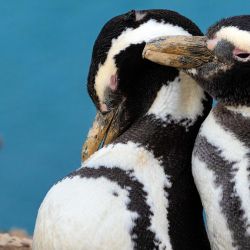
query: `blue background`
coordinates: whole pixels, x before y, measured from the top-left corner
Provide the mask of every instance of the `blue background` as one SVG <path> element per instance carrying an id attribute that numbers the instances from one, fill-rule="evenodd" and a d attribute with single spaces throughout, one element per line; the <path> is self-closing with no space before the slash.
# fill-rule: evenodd
<path id="1" fill-rule="evenodd" d="M 86 92 L 86 80 L 93 42 L 104 23 L 112 17 L 132 9 L 141 9 L 162 8 L 175 10 L 188 17 L 198 24 L 203 31 L 210 25 L 221 18 L 233 15 L 250 14 L 250 2 L 245 0 L 120 0 L 21 0 L 0 0 L 0 103 L 0 136 L 3 141 L 3 146 L 0 150 L 0 229 L 5 230 L 15 227 L 21 227 L 32 233 L 38 207 L 47 191 L 53 183 L 80 165 L 80 154 L 82 143 L 91 124 L 95 110 Z"/>

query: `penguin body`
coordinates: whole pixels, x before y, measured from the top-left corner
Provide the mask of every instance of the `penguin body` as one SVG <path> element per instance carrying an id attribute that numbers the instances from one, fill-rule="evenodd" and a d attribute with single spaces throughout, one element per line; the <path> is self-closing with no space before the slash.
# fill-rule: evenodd
<path id="1" fill-rule="evenodd" d="M 250 249 L 250 130 L 250 15 L 244 15 L 224 19 L 209 28 L 207 36 L 203 37 L 197 36 L 190 37 L 184 36 L 178 36 L 162 38 L 147 44 L 144 50 L 144 57 L 152 61 L 181 69 L 193 77 L 205 91 L 218 101 L 218 105 L 212 110 L 202 125 L 195 143 L 192 160 L 192 171 L 207 217 L 207 226 L 208 236 L 213 250 L 243 250 Z"/>
<path id="2" fill-rule="evenodd" d="M 146 41 L 165 34 L 174 35 L 201 35 L 200 31 L 191 21 L 172 11 L 151 10 L 153 11 L 133 11 L 114 18 L 105 25 L 95 43 L 88 81 L 89 92 L 98 110 L 99 114 L 89 135 L 91 139 L 96 137 L 94 133 L 97 127 L 103 128 L 109 113 L 116 111 L 107 128 L 117 136 L 108 144 L 88 158 L 79 169 L 70 174 L 53 186 L 47 194 L 39 210 L 34 233 L 33 250 L 47 250 L 58 249 L 63 250 L 94 249 L 121 250 L 140 249 L 191 250 L 210 249 L 203 224 L 201 203 L 192 178 L 191 169 L 191 157 L 193 145 L 200 126 L 210 109 L 211 100 L 191 77 L 178 70 L 154 64 L 142 58 L 141 54 Z"/>
<path id="3" fill-rule="evenodd" d="M 250 219 L 249 167 L 250 157 L 249 159 L 250 143 L 250 130 L 246 130 L 250 125 L 250 117 L 245 115 L 239 110 L 230 109 L 220 104 L 213 109 L 203 124 L 196 141 L 192 159 L 193 165 L 193 173 L 195 181 L 201 196 L 206 213 L 209 237 L 211 243 L 212 249 L 250 249 L 249 219 Z"/>
<path id="4" fill-rule="evenodd" d="M 200 81 L 204 89 L 218 100 L 218 104 L 210 113 L 204 122 L 201 128 L 195 144 L 193 155 L 193 175 L 203 203 L 207 217 L 208 233 L 212 249 L 227 250 L 246 249 L 250 249 L 250 86 L 250 49 L 249 45 L 250 41 L 250 16 L 237 16 L 220 21 L 209 29 L 208 34 L 208 46 L 219 62 L 212 70 L 209 65 L 200 70 L 199 74 L 203 81 Z"/>
<path id="5" fill-rule="evenodd" d="M 157 60 L 157 50 L 165 51 L 161 56 L 160 61 L 168 67 L 170 61 L 172 66 L 183 69 L 197 81 L 202 88 L 219 103 L 210 113 L 202 125 L 195 143 L 192 160 L 192 171 L 207 217 L 208 234 L 212 249 L 221 250 L 243 250 L 250 249 L 250 132 L 250 19 L 249 15 L 224 18 L 209 29 L 206 37 L 182 37 L 178 36 L 160 40 L 155 50 L 146 55 Z"/>

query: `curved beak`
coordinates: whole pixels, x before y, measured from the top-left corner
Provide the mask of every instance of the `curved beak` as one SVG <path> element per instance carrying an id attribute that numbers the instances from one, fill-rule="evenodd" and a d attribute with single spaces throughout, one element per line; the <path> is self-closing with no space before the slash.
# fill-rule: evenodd
<path id="1" fill-rule="evenodd" d="M 110 143 L 114 140 L 121 134 L 120 117 L 121 111 L 122 109 L 120 105 L 118 108 L 113 110 L 106 114 L 103 114 L 100 112 L 98 110 L 95 118 L 93 124 L 88 133 L 87 138 L 83 145 L 82 150 L 82 161 L 86 160 L 94 153 L 100 148 Z"/>
<path id="2" fill-rule="evenodd" d="M 161 37 L 147 43 L 143 51 L 143 57 L 151 61 L 162 65 L 169 66 L 177 68 L 187 69 L 196 68 L 202 65 L 211 61 L 215 60 L 215 57 L 212 53 L 207 46 L 207 37 L 203 36 L 167 36 L 165 37 Z"/>

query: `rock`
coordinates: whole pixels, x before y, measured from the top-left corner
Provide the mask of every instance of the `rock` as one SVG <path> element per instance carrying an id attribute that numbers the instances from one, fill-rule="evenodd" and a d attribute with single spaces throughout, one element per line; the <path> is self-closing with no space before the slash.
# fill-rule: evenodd
<path id="1" fill-rule="evenodd" d="M 24 234 L 21 235 L 21 237 L 15 236 L 13 236 L 13 231 L 11 236 L 9 233 L 6 233 L 0 234 L 0 250 L 31 250 L 32 241 L 31 239 L 26 237 L 22 237 Z"/>

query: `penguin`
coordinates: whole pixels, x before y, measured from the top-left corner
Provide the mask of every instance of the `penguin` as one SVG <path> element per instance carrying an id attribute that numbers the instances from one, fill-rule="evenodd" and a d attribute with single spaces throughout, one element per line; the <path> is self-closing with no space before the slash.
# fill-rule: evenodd
<path id="1" fill-rule="evenodd" d="M 169 66 L 171 60 L 171 65 L 183 69 L 196 80 L 202 88 L 219 102 L 211 111 L 200 128 L 194 147 L 192 161 L 192 171 L 206 214 L 208 234 L 212 249 L 221 250 L 245 250 L 250 249 L 250 15 L 243 15 L 226 18 L 218 22 L 209 28 L 206 37 L 180 37 L 164 38 L 156 45 L 161 49 L 156 49 L 155 44 L 148 45 L 144 52 L 146 56 L 164 65 Z M 160 58 L 156 53 L 160 53 Z"/>
<path id="2" fill-rule="evenodd" d="M 165 10 L 150 10 L 138 11 L 134 10 L 113 18 L 105 24 L 95 42 L 88 77 L 88 91 L 97 109 L 96 117 L 83 148 L 81 167 L 73 172 L 57 183 L 49 190 L 38 211 L 33 240 L 33 250 L 98 250 L 164 249 L 169 250 L 209 250 L 209 243 L 203 222 L 201 202 L 192 177 L 191 168 L 191 157 L 195 139 L 201 124 L 211 109 L 211 99 L 190 76 L 172 67 L 161 66 L 143 58 L 142 53 L 146 42 L 163 35 L 203 35 L 198 27 L 188 19 L 176 12 Z"/>

